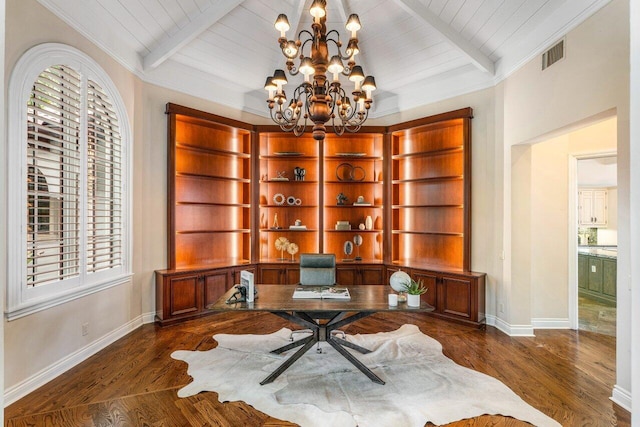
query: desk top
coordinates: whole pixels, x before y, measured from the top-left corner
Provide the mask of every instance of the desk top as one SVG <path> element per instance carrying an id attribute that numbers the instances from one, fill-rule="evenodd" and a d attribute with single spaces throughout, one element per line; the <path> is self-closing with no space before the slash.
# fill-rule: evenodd
<path id="1" fill-rule="evenodd" d="M 397 306 L 389 306 L 387 295 L 392 291 L 388 286 L 376 285 L 356 285 L 347 287 L 351 296 L 350 300 L 330 299 L 293 299 L 292 294 L 299 285 L 273 285 L 261 284 L 256 286 L 258 293 L 257 297 L 251 304 L 247 302 L 226 304 L 226 300 L 236 291 L 235 287 L 226 292 L 216 303 L 209 305 L 207 309 L 215 311 L 246 311 L 289 312 L 293 311 L 308 312 L 343 312 L 347 311 L 364 312 L 398 311 L 403 312 L 428 312 L 433 311 L 434 307 L 422 301 L 420 307 L 410 307 L 404 302 L 399 302 Z"/>

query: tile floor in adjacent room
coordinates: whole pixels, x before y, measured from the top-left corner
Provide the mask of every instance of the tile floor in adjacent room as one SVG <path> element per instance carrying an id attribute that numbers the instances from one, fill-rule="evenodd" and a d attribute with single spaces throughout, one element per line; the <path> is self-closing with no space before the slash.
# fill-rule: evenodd
<path id="1" fill-rule="evenodd" d="M 604 304 L 589 298 L 580 296 L 578 309 L 579 325 L 579 329 L 589 331 L 595 332 L 611 336 L 616 336 L 616 307 Z"/>

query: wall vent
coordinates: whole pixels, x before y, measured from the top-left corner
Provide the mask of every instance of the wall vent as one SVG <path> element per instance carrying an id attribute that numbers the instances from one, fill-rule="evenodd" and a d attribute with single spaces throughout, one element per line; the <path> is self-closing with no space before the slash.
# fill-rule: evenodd
<path id="1" fill-rule="evenodd" d="M 544 70 L 558 61 L 564 58 L 565 53 L 564 44 L 564 38 L 552 47 L 542 54 L 542 70 Z"/>

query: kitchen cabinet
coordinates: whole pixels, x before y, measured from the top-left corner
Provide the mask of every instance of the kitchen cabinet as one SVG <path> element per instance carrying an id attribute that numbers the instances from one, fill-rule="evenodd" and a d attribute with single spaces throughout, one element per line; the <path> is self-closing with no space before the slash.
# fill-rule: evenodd
<path id="1" fill-rule="evenodd" d="M 579 295 L 585 297 L 593 299 L 605 304 L 612 305 L 616 305 L 617 271 L 617 260 L 612 257 L 581 253 L 578 256 L 578 287 Z"/>
<path id="2" fill-rule="evenodd" d="M 579 226 L 598 227 L 607 227 L 607 199 L 608 197 L 606 189 L 579 189 L 579 204 L 578 208 Z"/>

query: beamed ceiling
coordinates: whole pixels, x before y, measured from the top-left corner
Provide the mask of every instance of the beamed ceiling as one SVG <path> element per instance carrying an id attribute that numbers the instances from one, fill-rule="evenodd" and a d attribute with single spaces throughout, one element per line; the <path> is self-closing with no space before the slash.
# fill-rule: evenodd
<path id="1" fill-rule="evenodd" d="M 380 117 L 495 85 L 525 63 L 539 56 L 567 33 L 606 4 L 610 0 L 327 0 L 327 28 L 339 30 L 342 40 L 349 39 L 344 24 L 349 14 L 357 13 L 363 26 L 358 35 L 361 52 L 357 59 L 367 73 L 375 76 L 377 85 L 370 117 Z M 246 112 L 267 116 L 266 93 L 263 89 L 265 78 L 277 68 L 284 68 L 284 58 L 277 44 L 278 33 L 273 25 L 278 13 L 286 13 L 292 28 L 287 34 L 290 39 L 302 29 L 309 29 L 312 19 L 308 12 L 310 0 L 37 0 L 145 81 L 203 98 Z M 290 84 L 301 82 L 301 76 L 289 79 Z"/>

